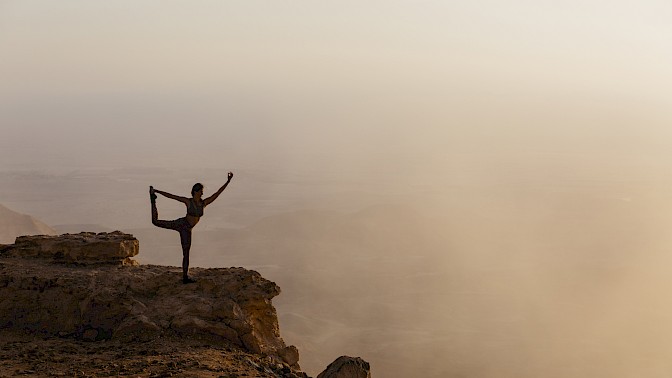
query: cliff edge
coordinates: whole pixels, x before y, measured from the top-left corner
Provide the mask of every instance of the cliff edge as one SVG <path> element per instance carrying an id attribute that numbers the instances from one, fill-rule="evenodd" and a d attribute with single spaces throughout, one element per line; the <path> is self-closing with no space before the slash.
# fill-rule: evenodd
<path id="1" fill-rule="evenodd" d="M 285 373 L 271 376 L 305 376 L 299 369 L 297 348 L 286 345 L 280 336 L 277 315 L 270 300 L 281 292 L 279 287 L 256 272 L 241 268 L 215 269 L 191 269 L 197 283 L 185 285 L 180 283 L 181 268 L 147 265 L 140 266 L 131 259 L 138 251 L 137 241 L 130 234 L 112 233 L 20 237 L 15 244 L 0 247 L 0 330 L 25 332 L 91 342 L 119 342 L 123 345 L 172 340 L 185 345 L 194 340 L 216 347 L 233 349 L 263 357 L 266 365 Z"/>
<path id="2" fill-rule="evenodd" d="M 55 376 L 214 377 L 241 377 L 308 378 L 307 374 L 300 371 L 298 349 L 287 345 L 280 336 L 277 313 L 270 300 L 280 294 L 280 288 L 257 272 L 240 268 L 190 269 L 196 283 L 181 284 L 182 268 L 139 264 L 132 258 L 139 253 L 139 241 L 131 235 L 116 231 L 109 233 L 83 233 L 58 235 L 19 236 L 12 245 L 0 245 L 0 377 L 21 376 L 51 377 Z M 370 378 L 369 364 L 360 359 L 342 356 L 319 375 L 330 378 Z"/>

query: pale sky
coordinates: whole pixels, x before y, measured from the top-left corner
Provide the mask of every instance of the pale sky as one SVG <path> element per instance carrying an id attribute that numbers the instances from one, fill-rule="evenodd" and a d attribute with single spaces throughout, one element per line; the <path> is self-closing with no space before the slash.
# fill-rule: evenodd
<path id="1" fill-rule="evenodd" d="M 668 147 L 672 84 L 672 3 L 665 1 L 365 1 L 57 1 L 0 1 L 0 119 L 2 168 L 193 165 L 305 164 L 305 160 L 340 160 L 345 167 L 368 159 L 399 164 L 420 157 L 441 163 L 450 152 L 476 155 L 496 152 L 580 154 L 602 151 L 611 154 L 666 153 Z"/>

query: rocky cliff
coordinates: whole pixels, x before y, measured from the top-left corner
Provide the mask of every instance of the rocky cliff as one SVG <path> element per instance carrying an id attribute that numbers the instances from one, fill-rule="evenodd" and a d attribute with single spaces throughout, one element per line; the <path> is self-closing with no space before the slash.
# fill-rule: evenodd
<path id="1" fill-rule="evenodd" d="M 138 264 L 131 258 L 139 253 L 138 241 L 130 235 L 115 232 L 98 234 L 84 233 L 74 235 L 19 237 L 14 245 L 0 247 L 0 329 L 10 341 L 17 331 L 47 337 L 41 341 L 31 341 L 36 347 L 19 353 L 27 345 L 21 341 L 0 345 L 0 369 L 19 366 L 9 360 L 27 364 L 23 369 L 15 369 L 16 374 L 38 375 L 54 368 L 54 360 L 65 361 L 62 356 L 53 355 L 61 339 L 94 345 L 107 342 L 132 351 L 143 345 L 151 346 L 136 353 L 142 357 L 163 350 L 171 356 L 167 362 L 173 370 L 159 370 L 147 359 L 134 355 L 125 360 L 118 355 L 112 356 L 87 372 L 64 369 L 63 375 L 83 375 L 130 374 L 153 376 L 183 374 L 187 376 L 219 376 L 210 373 L 228 371 L 231 377 L 255 372 L 252 376 L 269 377 L 307 377 L 300 371 L 298 350 L 293 346 L 287 346 L 280 336 L 277 315 L 270 299 L 280 294 L 280 287 L 255 272 L 241 268 L 191 269 L 195 284 L 182 285 L 180 268 Z M 207 370 L 198 362 L 198 369 L 189 367 L 201 359 L 185 351 L 200 347 L 198 357 L 219 353 L 209 366 L 219 364 L 217 370 Z M 105 349 L 90 349 L 86 353 L 104 356 Z M 242 361 L 243 368 L 234 361 L 225 371 L 223 360 Z M 52 350 L 51 354 L 44 354 L 43 347 Z M 186 366 L 179 366 L 175 361 L 182 361 Z M 122 370 L 117 360 L 124 361 Z"/>

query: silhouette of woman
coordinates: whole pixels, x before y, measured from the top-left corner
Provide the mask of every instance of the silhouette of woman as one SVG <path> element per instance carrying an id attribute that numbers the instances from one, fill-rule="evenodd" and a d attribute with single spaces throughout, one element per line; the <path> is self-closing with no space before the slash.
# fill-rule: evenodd
<path id="1" fill-rule="evenodd" d="M 192 229 L 199 221 L 203 214 L 205 207 L 211 203 L 223 192 L 230 182 L 233 177 L 233 173 L 229 172 L 227 182 L 214 194 L 206 199 L 202 199 L 203 191 L 203 185 L 200 183 L 196 183 L 191 190 L 192 198 L 181 197 L 156 189 L 151 186 L 149 191 L 150 195 L 152 216 L 152 222 L 155 226 L 178 231 L 180 235 L 181 244 L 183 252 L 183 284 L 196 282 L 188 276 L 189 259 L 189 255 L 191 244 Z M 187 213 L 185 217 L 169 221 L 158 219 L 158 211 L 156 205 L 156 193 L 160 194 L 168 198 L 184 203 L 187 208 Z"/>

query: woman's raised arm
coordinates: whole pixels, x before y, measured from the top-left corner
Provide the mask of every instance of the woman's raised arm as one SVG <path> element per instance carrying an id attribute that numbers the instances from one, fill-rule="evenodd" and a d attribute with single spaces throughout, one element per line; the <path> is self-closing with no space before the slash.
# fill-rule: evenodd
<path id="1" fill-rule="evenodd" d="M 206 206 L 213 202 L 226 188 L 230 182 L 233 177 L 233 173 L 229 171 L 228 175 L 228 179 L 226 183 L 215 193 L 211 196 L 205 199 L 204 201 L 204 205 Z"/>

